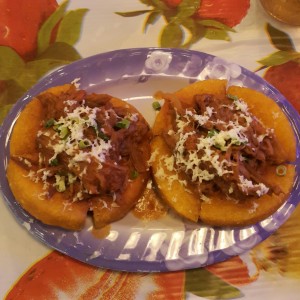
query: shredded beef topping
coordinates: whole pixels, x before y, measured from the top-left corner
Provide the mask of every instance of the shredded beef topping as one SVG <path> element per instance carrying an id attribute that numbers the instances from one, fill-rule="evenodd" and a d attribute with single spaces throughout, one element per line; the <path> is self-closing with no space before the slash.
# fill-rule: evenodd
<path id="1" fill-rule="evenodd" d="M 173 153 L 176 169 L 184 171 L 188 176 L 193 184 L 197 186 L 201 194 L 208 197 L 219 191 L 231 198 L 238 199 L 245 199 L 250 196 L 259 197 L 268 193 L 281 193 L 280 188 L 265 180 L 263 176 L 264 170 L 269 166 L 283 163 L 276 154 L 275 148 L 279 147 L 272 129 L 266 128 L 254 115 L 250 113 L 247 105 L 243 100 L 231 95 L 223 99 L 219 99 L 209 94 L 194 95 L 194 106 L 188 106 L 175 99 L 166 97 L 165 102 L 167 109 L 166 125 L 163 137 Z"/>
<path id="2" fill-rule="evenodd" d="M 57 95 L 50 93 L 45 93 L 37 97 L 42 102 L 44 121 L 36 137 L 37 153 L 16 158 L 30 171 L 28 176 L 36 182 L 43 181 L 45 193 L 50 197 L 56 191 L 63 192 L 74 201 L 88 199 L 95 196 L 110 195 L 114 198 L 118 197 L 124 189 L 128 180 L 132 180 L 132 173 L 136 177 L 138 173 L 147 171 L 147 164 L 144 153 L 138 147 L 144 140 L 149 138 L 149 126 L 139 114 L 129 106 L 122 106 L 114 105 L 110 95 L 102 94 L 88 94 L 84 91 L 71 88 L 68 92 Z"/>

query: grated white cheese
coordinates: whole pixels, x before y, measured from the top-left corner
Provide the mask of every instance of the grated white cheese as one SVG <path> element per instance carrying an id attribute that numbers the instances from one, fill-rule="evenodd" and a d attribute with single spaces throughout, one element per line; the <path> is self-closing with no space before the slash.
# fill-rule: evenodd
<path id="1" fill-rule="evenodd" d="M 83 104 L 72 111 L 67 113 L 66 117 L 61 117 L 53 124 L 57 127 L 58 131 L 63 129 L 69 134 L 64 138 L 57 138 L 60 136 L 56 133 L 54 136 L 53 142 L 48 145 L 54 151 L 54 155 L 50 158 L 49 162 L 56 158 L 58 154 L 64 152 L 70 156 L 73 156 L 70 162 L 70 166 L 82 161 L 86 161 L 90 162 L 92 157 L 96 158 L 100 162 L 104 162 L 109 150 L 112 147 L 110 141 L 105 141 L 99 137 L 89 144 L 91 150 L 81 149 L 80 146 L 80 142 L 89 141 L 85 138 L 84 131 L 90 127 L 97 127 L 96 116 L 99 109 L 97 108 L 92 108 L 85 106 L 83 101 Z M 66 101 L 72 101 L 71 99 Z"/>
<path id="2" fill-rule="evenodd" d="M 46 191 L 44 192 L 43 192 L 39 194 L 38 195 L 38 199 L 40 200 L 44 200 L 48 197 L 49 193 Z"/>
<path id="3" fill-rule="evenodd" d="M 243 99 L 237 99 L 239 100 L 235 100 L 234 103 L 236 107 L 236 109 L 242 111 L 242 112 L 247 114 L 248 112 L 248 107 L 247 103 L 242 100 Z"/>
<path id="4" fill-rule="evenodd" d="M 274 112 L 273 110 L 272 115 L 274 120 L 275 119 L 279 118 L 279 112 Z"/>
<path id="5" fill-rule="evenodd" d="M 177 165 L 181 166 L 187 172 L 192 172 L 192 181 L 197 181 L 201 183 L 204 180 L 208 181 L 213 179 L 216 176 L 206 170 L 202 170 L 200 166 L 202 162 L 210 162 L 215 170 L 216 170 L 218 175 L 221 176 L 227 173 L 232 172 L 226 167 L 230 167 L 230 163 L 224 160 L 220 161 L 216 150 L 212 149 L 214 145 L 221 145 L 221 148 L 227 148 L 226 143 L 228 139 L 240 139 L 241 143 L 246 139 L 243 134 L 232 129 L 228 131 L 222 131 L 211 137 L 199 137 L 197 143 L 197 150 L 189 151 L 185 156 L 186 150 L 185 143 L 189 136 L 196 135 L 196 131 L 184 132 L 184 129 L 192 122 L 187 117 L 191 115 L 195 121 L 195 117 L 190 110 L 187 114 L 182 119 L 177 113 L 176 121 L 179 139 L 175 147 L 174 155 Z M 213 110 L 206 109 L 207 115 L 212 115 Z M 200 150 L 203 154 L 199 154 Z M 235 129 L 239 130 L 240 128 Z"/>
<path id="6" fill-rule="evenodd" d="M 268 193 L 269 189 L 269 188 L 262 183 L 256 184 L 253 183 L 253 181 L 247 179 L 243 176 L 240 175 L 239 177 L 240 183 L 239 181 L 238 185 L 242 190 L 244 192 L 248 192 L 246 191 L 250 188 L 254 188 L 257 189 L 256 192 L 259 197 L 264 195 Z"/>
<path id="7" fill-rule="evenodd" d="M 206 203 L 210 204 L 211 203 L 211 199 L 203 194 L 201 194 L 201 200 L 205 202 Z"/>
<path id="8" fill-rule="evenodd" d="M 130 115 L 129 114 L 128 119 L 135 122 L 139 120 L 139 115 L 136 113 Z"/>
<path id="9" fill-rule="evenodd" d="M 257 204 L 259 203 L 253 202 L 253 204 L 252 208 L 248 210 L 250 214 L 251 214 L 255 213 L 259 205 Z"/>
<path id="10" fill-rule="evenodd" d="M 181 170 L 190 175 L 192 181 L 199 183 L 212 180 L 217 176 L 221 177 L 226 174 L 233 173 L 233 168 L 236 163 L 220 158 L 219 151 L 226 152 L 232 145 L 240 145 L 249 143 L 246 133 L 254 119 L 258 122 L 261 122 L 250 114 L 247 103 L 240 99 L 233 102 L 228 108 L 239 111 L 235 118 L 227 123 L 222 120 L 212 120 L 214 109 L 208 106 L 202 115 L 198 115 L 193 109 L 187 109 L 184 115 L 179 115 L 176 111 L 176 119 L 177 133 L 172 130 L 167 131 L 169 136 L 175 135 L 177 140 L 172 157 L 161 157 L 160 159 L 168 171 Z M 262 196 L 268 192 L 269 188 L 262 183 L 256 184 L 240 176 L 239 187 L 245 192 L 250 188 L 254 188 L 258 196 Z M 214 131 L 206 136 L 197 136 L 197 131 L 193 128 L 203 125 L 209 121 L 213 124 L 212 125 L 221 125 L 224 130 L 218 131 Z M 178 176 L 167 176 L 164 173 L 164 167 L 159 167 L 155 175 L 163 179 L 168 180 L 169 188 L 174 180 L 179 181 Z M 191 136 L 196 139 L 196 144 L 192 146 L 197 149 L 188 150 L 186 144 Z M 267 133 L 258 137 L 258 141 L 261 143 L 271 130 Z M 208 162 L 211 167 L 211 172 L 204 167 L 200 167 L 204 164 L 206 166 Z M 149 162 L 155 160 L 158 153 L 154 152 Z M 228 190 L 229 194 L 233 193 L 233 188 L 231 185 Z M 241 118 L 245 120 L 245 124 L 241 125 Z M 245 159 L 241 156 L 241 160 Z"/>
<path id="11" fill-rule="evenodd" d="M 43 182 L 43 190 L 48 190 L 50 186 L 48 179 L 50 177 L 55 176 L 55 182 L 50 184 L 59 191 L 63 192 L 66 188 L 68 184 L 72 184 L 77 178 L 80 179 L 87 174 L 87 165 L 82 171 L 80 163 L 84 161 L 90 163 L 94 158 L 97 163 L 97 168 L 102 169 L 102 164 L 106 159 L 112 146 L 110 140 L 105 140 L 100 137 L 93 137 L 92 142 L 87 138 L 84 131 L 94 126 L 96 132 L 98 126 L 96 120 L 97 114 L 100 109 L 96 107 L 92 108 L 85 105 L 84 100 L 80 105 L 73 109 L 70 106 L 79 102 L 72 100 L 64 100 L 65 110 L 65 115 L 54 121 L 53 128 L 45 128 L 38 132 L 38 137 L 45 136 L 49 137 L 47 147 L 50 150 L 54 153 L 49 160 L 50 166 L 60 153 L 66 153 L 69 157 L 68 169 L 80 171 L 77 177 L 69 173 L 65 176 L 54 174 L 45 168 L 43 168 L 44 158 L 41 152 L 39 154 L 39 164 L 40 168 L 36 171 L 30 171 L 27 175 L 33 182 Z M 77 193 L 72 201 L 82 200 L 86 191 L 82 190 Z M 132 115 L 132 119 L 137 120 L 138 116 Z M 39 196 L 41 199 L 45 195 L 46 191 Z"/>

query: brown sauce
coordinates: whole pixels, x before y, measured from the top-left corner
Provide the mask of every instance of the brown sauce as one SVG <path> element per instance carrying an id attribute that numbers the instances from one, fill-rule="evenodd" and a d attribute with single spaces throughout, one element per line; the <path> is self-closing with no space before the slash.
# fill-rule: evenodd
<path id="1" fill-rule="evenodd" d="M 168 208 L 162 201 L 155 190 L 153 186 L 152 181 L 150 181 L 148 186 L 145 190 L 143 194 L 135 206 L 132 210 L 133 215 L 137 218 L 144 221 L 148 221 L 157 220 L 165 216 L 168 212 Z M 111 229 L 111 224 L 99 229 L 91 228 L 91 232 L 94 237 L 98 239 L 102 239 L 106 238 L 109 234 Z"/>
<path id="2" fill-rule="evenodd" d="M 155 220 L 161 218 L 167 214 L 168 210 L 168 209 L 158 196 L 153 186 L 152 182 L 150 182 L 144 192 L 144 193 L 137 203 L 132 212 L 134 216 L 142 220 L 148 221 Z"/>
<path id="3" fill-rule="evenodd" d="M 104 227 L 99 229 L 95 229 L 94 226 L 91 231 L 92 234 L 95 238 L 102 239 L 106 238 L 109 234 L 111 229 L 111 227 L 112 226 L 108 225 Z"/>

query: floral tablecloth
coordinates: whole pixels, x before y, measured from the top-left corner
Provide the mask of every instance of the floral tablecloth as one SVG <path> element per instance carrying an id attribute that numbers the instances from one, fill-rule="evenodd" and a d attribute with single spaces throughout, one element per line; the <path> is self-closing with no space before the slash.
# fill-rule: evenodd
<path id="1" fill-rule="evenodd" d="M 1 122 L 16 101 L 32 86 L 45 75 L 58 67 L 92 55 L 118 49 L 141 47 L 166 47 L 191 49 L 211 54 L 240 65 L 263 77 L 278 89 L 300 113 L 300 51 L 300 27 L 293 27 L 275 20 L 264 11 L 258 0 L 113 0 L 109 1 L 93 0 L 88 1 L 80 0 L 59 1 L 51 0 L 5 0 L 0 2 L 0 114 Z M 49 248 L 32 237 L 23 226 L 19 225 L 5 203 L 0 201 L 0 264 L 0 296 L 4 299 L 226 299 L 299 299 L 300 289 L 300 208 L 296 208 L 289 220 L 267 239 L 247 252 L 219 263 L 196 269 L 164 273 L 127 273 L 101 269 L 80 262 Z"/>

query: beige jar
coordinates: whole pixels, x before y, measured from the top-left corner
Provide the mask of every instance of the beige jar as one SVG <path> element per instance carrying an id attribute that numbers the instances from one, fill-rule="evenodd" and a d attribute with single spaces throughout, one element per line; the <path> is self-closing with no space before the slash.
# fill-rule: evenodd
<path id="1" fill-rule="evenodd" d="M 296 26 L 300 26 L 300 0 L 260 0 L 261 3 L 264 9 L 272 16 L 278 20 L 287 24 Z"/>

